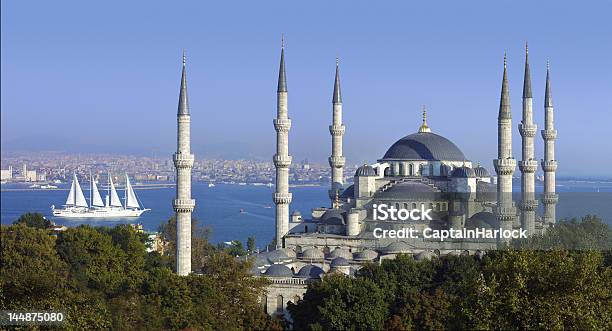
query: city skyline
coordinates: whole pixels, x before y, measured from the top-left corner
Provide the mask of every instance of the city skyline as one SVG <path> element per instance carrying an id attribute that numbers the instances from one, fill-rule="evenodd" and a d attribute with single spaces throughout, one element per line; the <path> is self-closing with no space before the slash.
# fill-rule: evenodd
<path id="1" fill-rule="evenodd" d="M 431 22 L 423 22 L 417 13 L 435 10 L 427 4 L 374 6 L 338 4 L 287 10 L 267 7 L 253 8 L 260 16 L 241 13 L 234 20 L 240 24 L 227 26 L 230 10 L 220 3 L 179 9 L 185 16 L 169 15 L 153 5 L 144 10 L 149 16 L 137 20 L 141 28 L 135 30 L 130 15 L 142 9 L 128 4 L 123 14 L 95 7 L 113 17 L 115 26 L 99 16 L 87 23 L 88 14 L 61 22 L 71 10 L 60 5 L 45 9 L 44 3 L 31 13 L 23 4 L 2 4 L 2 150 L 51 150 L 169 156 L 174 148 L 175 113 L 181 50 L 187 48 L 192 114 L 192 147 L 198 158 L 237 158 L 269 160 L 274 153 L 274 135 L 271 122 L 274 117 L 276 79 L 281 31 L 287 34 L 286 54 L 290 115 L 294 123 L 290 135 L 290 151 L 295 158 L 324 163 L 332 148 L 327 126 L 331 123 L 331 103 L 336 55 L 340 57 L 346 133 L 344 153 L 349 163 L 375 162 L 392 142 L 419 129 L 422 103 L 428 106 L 428 121 L 433 131 L 452 139 L 473 160 L 491 169 L 496 147 L 494 139 L 483 141 L 478 137 L 495 135 L 504 48 L 509 52 L 508 69 L 513 117 L 519 120 L 525 40 L 529 40 L 534 100 L 534 121 L 542 128 L 544 119 L 544 83 L 546 60 L 550 57 L 559 141 L 557 151 L 562 166 L 558 175 L 603 176 L 610 174 L 605 166 L 612 158 L 597 152 L 608 149 L 603 135 L 609 122 L 611 77 L 600 73 L 611 71 L 612 61 L 606 58 L 612 45 L 601 42 L 611 26 L 603 21 L 606 4 L 585 6 L 589 9 L 551 3 L 526 4 L 518 3 L 507 6 L 507 17 L 523 17 L 524 21 L 507 24 L 494 20 L 494 8 L 482 3 L 476 14 L 458 4 L 447 5 Z M 316 11 L 328 27 L 308 27 L 303 16 Z M 520 134 L 513 127 L 514 158 L 519 159 Z M 378 13 L 391 9 L 385 19 L 369 20 L 368 10 Z M 536 139 L 536 160 L 543 157 L 542 139 Z M 157 27 L 155 20 L 165 16 L 178 17 Z M 464 22 L 456 31 L 448 30 L 449 22 Z M 132 35 L 123 35 L 121 28 L 130 27 Z M 52 20 L 51 24 L 46 32 L 39 29 Z M 446 19 L 446 29 L 435 26 Z M 80 47 L 69 46 L 77 37 Z M 80 135 L 74 140 L 68 128 Z M 360 134 L 370 132 L 366 140 Z M 196 20 L 200 14 L 207 20 Z"/>

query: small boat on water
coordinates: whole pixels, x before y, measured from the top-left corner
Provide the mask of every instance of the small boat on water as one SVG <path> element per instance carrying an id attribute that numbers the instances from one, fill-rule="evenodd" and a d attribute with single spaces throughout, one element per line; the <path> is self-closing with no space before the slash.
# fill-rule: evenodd
<path id="1" fill-rule="evenodd" d="M 242 215 L 243 214 L 247 212 L 243 209 L 239 209 L 241 210 L 239 211 Z"/>
<path id="2" fill-rule="evenodd" d="M 108 177 L 108 191 L 104 203 L 92 175 L 90 182 L 90 205 L 87 202 L 75 173 L 73 179 L 68 197 L 62 209 L 55 209 L 55 206 L 51 206 L 53 215 L 58 217 L 73 218 L 108 218 L 137 217 L 151 209 L 142 208 L 130 182 L 129 178 L 126 173 L 125 195 L 124 197 L 125 203 L 125 207 L 121 202 L 114 184 L 110 175 Z"/>
<path id="3" fill-rule="evenodd" d="M 215 187 L 215 184 L 213 183 L 209 183 L 208 186 L 210 188 Z"/>

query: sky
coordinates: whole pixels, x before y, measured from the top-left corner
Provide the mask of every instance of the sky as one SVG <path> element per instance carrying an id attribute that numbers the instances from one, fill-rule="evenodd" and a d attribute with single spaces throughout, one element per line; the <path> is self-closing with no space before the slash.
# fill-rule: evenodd
<path id="1" fill-rule="evenodd" d="M 350 163 L 376 162 L 397 139 L 417 131 L 421 122 L 421 105 L 427 105 L 429 125 L 433 131 L 455 142 L 468 158 L 492 170 L 492 159 L 496 158 L 497 123 L 504 51 L 508 53 L 508 70 L 513 116 L 514 156 L 520 160 L 520 137 L 517 126 L 520 120 L 524 62 L 524 43 L 528 40 L 536 124 L 542 129 L 546 63 L 550 59 L 557 132 L 558 175 L 570 176 L 611 176 L 612 150 L 609 136 L 612 120 L 612 1 L 264 1 L 1 1 L 1 143 L 3 151 L 52 151 L 132 154 L 169 157 L 176 147 L 176 122 L 182 49 L 187 53 L 189 94 L 192 117 L 192 146 L 197 158 L 227 158 L 270 159 L 275 151 L 275 132 L 271 121 L 276 115 L 276 95 L 281 33 L 285 34 L 290 116 L 294 122 L 290 133 L 290 153 L 297 160 L 325 163 L 331 149 L 330 125 L 335 58 L 339 56 L 346 128 L 344 153 Z M 543 158 L 542 140 L 536 135 L 536 158 Z"/>

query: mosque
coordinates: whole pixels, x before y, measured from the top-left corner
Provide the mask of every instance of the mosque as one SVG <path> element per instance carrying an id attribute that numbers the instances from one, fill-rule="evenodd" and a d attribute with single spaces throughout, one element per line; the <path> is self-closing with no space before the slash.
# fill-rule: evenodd
<path id="1" fill-rule="evenodd" d="M 457 145 L 437 132 L 428 125 L 425 108 L 420 126 L 415 124 L 416 132 L 408 134 L 391 145 L 381 158 L 371 164 L 364 164 L 355 171 L 353 185 L 345 186 L 344 175 L 345 159 L 342 146 L 346 128 L 342 120 L 342 100 L 339 66 L 337 60 L 332 101 L 332 122 L 329 128 L 332 140 L 329 161 L 332 175 L 329 193 L 330 208 L 314 208 L 306 218 L 297 211 L 289 212 L 293 196 L 289 190 L 289 170 L 292 160 L 289 151 L 289 133 L 292 123 L 289 117 L 287 81 L 285 67 L 285 45 L 281 49 L 277 96 L 277 115 L 273 122 L 276 133 L 276 153 L 273 157 L 276 173 L 276 189 L 272 197 L 275 204 L 276 250 L 255 254 L 252 274 L 270 279 L 271 283 L 262 303 L 269 314 L 286 313 L 287 302 L 299 300 L 305 292 L 308 284 L 330 273 L 352 275 L 365 263 L 395 258 L 399 254 L 408 254 L 418 260 L 434 258 L 441 255 L 478 254 L 496 248 L 505 241 L 498 238 L 449 238 L 442 240 L 418 236 L 414 238 L 380 238 L 375 232 L 397 230 L 409 227 L 421 232 L 427 229 L 441 230 L 500 229 L 505 230 L 522 229 L 529 235 L 541 233 L 555 224 L 555 210 L 558 197 L 555 192 L 555 175 L 557 164 L 554 153 L 554 144 L 557 133 L 554 127 L 550 69 L 547 65 L 544 107 L 544 129 L 540 131 L 544 142 L 544 155 L 540 163 L 544 172 L 544 192 L 540 195 L 541 207 L 535 193 L 535 174 L 538 164 L 535 157 L 534 144 L 537 129 L 532 111 L 532 94 L 528 50 L 526 46 L 522 115 L 518 130 L 522 138 L 521 160 L 517 162 L 513 157 L 512 142 L 512 117 L 505 55 L 498 120 L 498 153 L 493 162 L 496 176 L 492 176 L 485 167 L 473 164 Z M 174 204 L 179 222 L 177 257 L 177 269 L 184 273 L 190 268 L 180 264 L 189 263 L 190 253 L 188 223 L 195 201 L 191 200 L 189 179 L 193 156 L 189 152 L 188 113 L 184 66 L 179 111 L 179 147 L 175 158 L 179 186 Z M 376 206 L 385 205 L 401 209 L 429 209 L 431 218 L 419 220 L 379 220 L 375 214 Z M 517 164 L 521 174 L 521 191 L 513 201 L 512 180 Z"/>

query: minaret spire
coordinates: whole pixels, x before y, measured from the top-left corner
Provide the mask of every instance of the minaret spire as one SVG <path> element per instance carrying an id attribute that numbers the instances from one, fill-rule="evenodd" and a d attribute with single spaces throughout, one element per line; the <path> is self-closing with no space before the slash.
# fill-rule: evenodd
<path id="1" fill-rule="evenodd" d="M 334 205 L 335 197 L 343 187 L 344 183 L 344 168 L 346 160 L 343 154 L 343 136 L 345 132 L 345 126 L 342 121 L 343 110 L 340 84 L 339 63 L 338 57 L 336 57 L 336 66 L 334 86 L 332 101 L 332 124 L 328 127 L 332 138 L 332 152 L 329 158 L 329 162 L 331 169 L 332 176 L 331 181 L 331 188 L 329 192 L 329 196 L 332 202 L 332 206 Z"/>
<path id="2" fill-rule="evenodd" d="M 551 87 L 550 67 L 547 61 L 547 70 L 545 96 L 544 109 L 545 107 L 545 129 L 541 131 L 542 136 L 544 140 L 544 159 L 540 162 L 544 172 L 544 193 L 542 197 L 542 201 L 544 205 L 544 213 L 543 220 L 545 228 L 553 225 L 556 221 L 556 204 L 558 200 L 558 195 L 556 195 L 556 170 L 558 165 L 555 156 L 555 142 L 557 135 L 557 131 L 554 126 L 554 114 Z"/>
<path id="3" fill-rule="evenodd" d="M 195 205 L 195 200 L 191 198 L 191 173 L 194 161 L 194 156 L 190 150 L 190 115 L 187 94 L 186 63 L 185 53 L 183 50 L 182 65 L 182 72 L 177 119 L 178 128 L 177 151 L 173 156 L 173 159 L 176 170 L 176 199 L 173 200 L 173 208 L 176 214 L 176 232 L 177 236 L 176 249 L 176 271 L 178 275 L 188 275 L 191 271 L 191 215 Z"/>
<path id="4" fill-rule="evenodd" d="M 273 161 L 276 168 L 276 190 L 273 196 L 273 200 L 276 206 L 275 214 L 276 228 L 276 234 L 275 238 L 276 244 L 276 248 L 282 248 L 284 245 L 283 239 L 289 230 L 289 206 L 292 200 L 292 195 L 289 191 L 289 169 L 292 159 L 288 151 L 288 135 L 291 125 L 291 121 L 288 116 L 288 105 L 286 76 L 285 72 L 284 49 L 284 34 L 281 43 L 281 55 L 277 95 L 277 118 L 273 121 L 275 129 L 277 133 L 277 146 Z"/>
<path id="5" fill-rule="evenodd" d="M 425 105 L 423 105 L 422 108 L 422 124 L 419 129 L 418 132 L 421 133 L 427 133 L 431 132 L 431 130 L 428 126 L 427 121 L 427 110 Z"/>
<path id="6" fill-rule="evenodd" d="M 284 34 L 282 35 L 281 46 L 281 52 L 280 65 L 279 72 L 278 87 L 277 92 L 287 92 L 287 86 L 285 69 L 284 50 L 285 49 Z"/>
<path id="7" fill-rule="evenodd" d="M 521 202 L 520 206 L 521 214 L 521 227 L 526 230 L 528 235 L 535 234 L 535 213 L 538 204 L 535 198 L 535 173 L 537 169 L 537 161 L 535 158 L 534 143 L 534 139 L 537 128 L 533 121 L 532 97 L 530 71 L 528 57 L 528 46 L 526 42 L 525 49 L 525 66 L 523 92 L 523 99 L 522 120 L 518 127 L 522 140 L 522 159 L 519 163 L 519 168 L 521 172 Z"/>
<path id="8" fill-rule="evenodd" d="M 516 211 L 512 199 L 512 176 L 516 167 L 516 161 L 512 155 L 512 117 L 510 107 L 510 100 L 507 73 L 507 57 L 504 53 L 504 67 L 498 119 L 498 158 L 494 160 L 495 169 L 498 176 L 497 187 L 497 205 L 496 214 L 501 226 L 504 230 L 511 229 L 516 217 Z"/>

